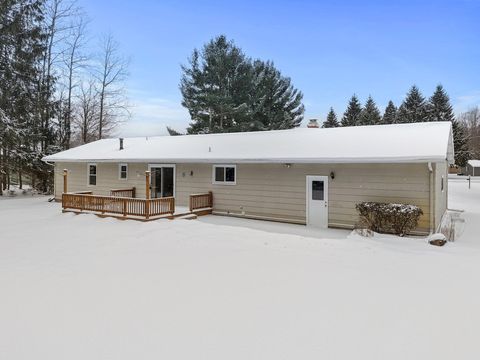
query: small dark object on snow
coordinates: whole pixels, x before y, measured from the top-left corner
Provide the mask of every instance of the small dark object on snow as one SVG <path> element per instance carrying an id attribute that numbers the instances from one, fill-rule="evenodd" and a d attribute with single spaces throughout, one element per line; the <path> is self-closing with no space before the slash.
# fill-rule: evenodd
<path id="1" fill-rule="evenodd" d="M 432 245 L 439 246 L 444 246 L 446 244 L 446 240 L 444 239 L 433 239 L 435 240 L 431 240 L 428 242 Z"/>

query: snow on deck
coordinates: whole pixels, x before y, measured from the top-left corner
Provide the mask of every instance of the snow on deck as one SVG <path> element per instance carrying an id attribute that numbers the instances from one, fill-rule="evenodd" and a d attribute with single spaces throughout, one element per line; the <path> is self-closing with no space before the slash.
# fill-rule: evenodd
<path id="1" fill-rule="evenodd" d="M 15 359 L 210 359 L 474 359 L 478 357 L 478 325 L 480 321 L 480 291 L 477 285 L 480 272 L 480 182 L 473 181 L 471 191 L 465 179 L 457 178 L 449 182 L 450 208 L 465 208 L 466 227 L 458 240 L 441 248 L 428 245 L 423 238 L 398 238 L 391 236 L 363 238 L 341 230 L 316 230 L 301 226 L 205 215 L 195 221 L 163 220 L 145 223 L 62 213 L 59 204 L 46 202 L 46 198 L 8 199 L 0 202 L 0 359 Z"/>
<path id="2" fill-rule="evenodd" d="M 453 152 L 450 122 L 430 122 L 424 123 L 347 127 L 320 129 L 300 128 L 288 130 L 200 135 L 124 138 L 124 150 L 119 150 L 119 139 L 104 139 L 43 158 L 48 161 L 149 162 L 204 162 L 209 163 L 229 161 L 239 163 L 296 162 L 346 163 L 389 162 L 417 162 L 453 160 Z"/>

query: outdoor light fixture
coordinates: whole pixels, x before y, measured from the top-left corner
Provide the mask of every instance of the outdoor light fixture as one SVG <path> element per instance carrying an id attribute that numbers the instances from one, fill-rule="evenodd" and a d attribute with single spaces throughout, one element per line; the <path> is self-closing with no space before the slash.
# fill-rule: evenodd
<path id="1" fill-rule="evenodd" d="M 193 176 L 194 172 L 193 174 L 193 170 L 190 171 L 190 176 Z"/>
<path id="2" fill-rule="evenodd" d="M 292 164 L 288 163 L 285 163 L 284 166 L 286 168 L 291 168 Z"/>
<path id="3" fill-rule="evenodd" d="M 332 172 L 330 172 L 330 178 L 333 180 L 335 178 L 335 174 L 332 170 Z"/>

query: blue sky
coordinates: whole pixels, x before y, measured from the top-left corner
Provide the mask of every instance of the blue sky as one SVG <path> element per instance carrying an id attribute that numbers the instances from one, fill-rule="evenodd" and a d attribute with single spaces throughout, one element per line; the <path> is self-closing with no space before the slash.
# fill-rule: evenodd
<path id="1" fill-rule="evenodd" d="M 330 106 L 341 116 L 351 95 L 356 92 L 363 103 L 370 93 L 382 110 L 390 98 L 399 106 L 411 84 L 417 84 L 426 96 L 430 96 L 436 84 L 442 83 L 450 96 L 456 112 L 463 111 L 474 105 L 480 105 L 480 0 L 434 1 L 252 1 L 147 1 L 79 0 L 91 19 L 90 36 L 111 32 L 120 44 L 123 52 L 131 58 L 128 91 L 133 105 L 131 121 L 120 128 L 118 133 L 127 136 L 164 134 L 166 124 L 183 131 L 189 122 L 188 112 L 181 106 L 181 96 L 178 86 L 181 74 L 180 64 L 185 64 L 194 47 L 199 48 L 212 37 L 223 33 L 233 40 L 249 57 L 273 60 L 284 75 L 291 77 L 293 84 L 303 92 L 306 109 L 305 119 L 314 117 L 324 120 Z"/>

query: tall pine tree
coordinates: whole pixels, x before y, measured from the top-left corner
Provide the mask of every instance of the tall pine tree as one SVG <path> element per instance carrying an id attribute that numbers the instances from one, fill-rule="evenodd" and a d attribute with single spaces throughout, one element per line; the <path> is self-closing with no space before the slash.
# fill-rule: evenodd
<path id="1" fill-rule="evenodd" d="M 427 110 L 427 105 L 425 99 L 418 88 L 414 84 L 407 94 L 406 98 L 401 105 L 398 111 L 398 115 L 397 122 L 402 123 L 408 123 L 421 122 L 428 121 Z"/>
<path id="2" fill-rule="evenodd" d="M 42 183 L 41 190 L 47 190 L 48 171 L 40 160 L 46 150 L 43 146 L 47 134 L 42 110 L 44 109 L 41 102 L 42 79 L 41 75 L 42 57 L 45 47 L 45 37 L 42 26 L 43 16 L 43 1 L 37 0 L 8 0 L 0 2 L 0 158 L 1 191 L 5 189 L 10 183 L 11 174 L 15 171 L 19 174 L 23 171 L 41 175 Z"/>
<path id="3" fill-rule="evenodd" d="M 454 143 L 455 163 L 459 166 L 463 167 L 466 166 L 467 162 L 472 156 L 468 146 L 468 134 L 463 124 L 456 120 L 453 111 L 448 94 L 447 94 L 442 85 L 437 85 L 435 92 L 430 98 L 427 105 L 428 119 L 430 121 L 450 121 L 452 124 L 452 128 Z"/>
<path id="4" fill-rule="evenodd" d="M 351 98 L 349 102 L 348 106 L 345 112 L 341 121 L 341 125 L 344 126 L 355 126 L 359 125 L 359 121 L 361 112 L 362 112 L 362 108 L 357 96 L 354 94 Z"/>
<path id="5" fill-rule="evenodd" d="M 376 125 L 381 123 L 381 117 L 380 112 L 371 96 L 369 96 L 365 104 L 365 105 L 360 114 L 359 123 L 359 125 Z"/>
<path id="6" fill-rule="evenodd" d="M 469 140 L 467 131 L 464 125 L 457 120 L 453 118 L 452 125 L 452 129 L 454 141 L 454 148 L 455 164 L 461 167 L 466 167 L 467 163 L 472 157 L 472 153 L 468 145 L 468 140 Z"/>
<path id="7" fill-rule="evenodd" d="M 254 75 L 250 92 L 252 96 L 249 102 L 249 110 L 245 118 L 236 131 L 253 131 L 266 130 L 287 129 L 299 126 L 303 119 L 304 107 L 302 103 L 303 96 L 301 92 L 294 88 L 290 78 L 283 76 L 270 60 L 266 62 L 259 60 L 253 62 L 253 71 Z"/>
<path id="8" fill-rule="evenodd" d="M 331 107 L 326 119 L 322 126 L 324 128 L 328 128 L 339 127 L 340 125 L 337 119 L 337 117 L 333 107 Z"/>
<path id="9" fill-rule="evenodd" d="M 427 105 L 428 121 L 453 121 L 455 118 L 448 94 L 447 94 L 442 85 L 437 85 L 436 89 L 434 93 L 430 98 Z"/>
<path id="10" fill-rule="evenodd" d="M 188 66 L 182 66 L 183 74 L 180 86 L 183 97 L 182 105 L 188 108 L 192 121 L 187 131 L 189 134 L 279 129 L 285 129 L 299 126 L 303 118 L 304 108 L 302 101 L 303 96 L 301 92 L 294 88 L 289 78 L 283 76 L 274 66 L 271 62 L 253 61 L 245 56 L 242 50 L 224 36 L 220 36 L 213 39 L 203 47 L 201 51 L 195 49 L 189 61 Z"/>
<path id="11" fill-rule="evenodd" d="M 382 118 L 382 123 L 385 124 L 392 124 L 397 122 L 397 109 L 393 102 L 390 100 L 386 108 Z"/>

